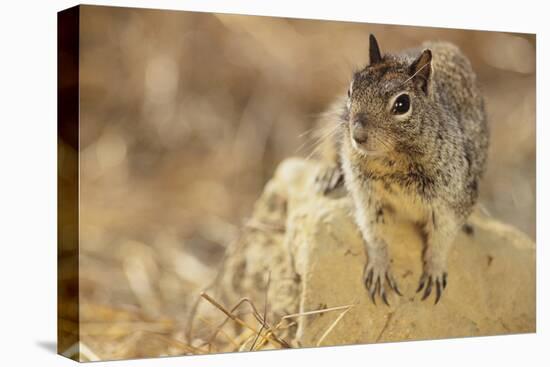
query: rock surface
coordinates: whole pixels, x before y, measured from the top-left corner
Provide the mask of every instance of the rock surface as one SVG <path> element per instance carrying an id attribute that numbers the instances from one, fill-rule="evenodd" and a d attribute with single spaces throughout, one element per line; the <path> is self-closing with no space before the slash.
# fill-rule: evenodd
<path id="1" fill-rule="evenodd" d="M 263 307 L 266 290 L 266 275 L 270 273 L 268 293 L 268 320 L 277 320 L 285 315 L 354 304 L 352 308 L 334 325 L 342 310 L 298 317 L 296 327 L 286 330 L 285 339 L 298 346 L 335 345 L 534 332 L 536 324 L 535 271 L 535 244 L 529 237 L 510 226 L 477 212 L 473 214 L 469 223 L 474 229 L 472 234 L 461 233 L 457 238 L 449 259 L 449 284 L 439 303 L 435 306 L 433 295 L 423 302 L 415 292 L 421 272 L 421 239 L 413 227 L 406 224 L 397 225 L 390 246 L 394 272 L 403 296 L 391 295 L 389 307 L 380 302 L 372 304 L 362 283 L 363 267 L 366 261 L 362 240 L 351 216 L 351 203 L 343 190 L 326 198 L 314 192 L 312 180 L 320 164 L 297 159 L 288 159 L 279 166 L 274 177 L 267 185 L 239 239 L 229 252 L 222 284 L 229 302 L 246 296 Z"/>

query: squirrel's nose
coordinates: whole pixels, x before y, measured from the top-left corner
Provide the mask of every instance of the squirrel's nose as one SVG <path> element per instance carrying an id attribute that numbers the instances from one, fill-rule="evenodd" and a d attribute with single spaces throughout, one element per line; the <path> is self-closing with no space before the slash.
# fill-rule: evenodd
<path id="1" fill-rule="evenodd" d="M 361 144 L 367 142 L 367 133 L 365 128 L 367 124 L 367 115 L 363 113 L 359 113 L 353 116 L 352 133 L 352 137 L 356 143 Z"/>
<path id="2" fill-rule="evenodd" d="M 367 124 L 367 118 L 366 114 L 362 113 L 359 113 L 353 117 L 353 125 L 357 127 L 361 127 L 364 128 Z"/>
<path id="3" fill-rule="evenodd" d="M 365 130 L 360 128 L 358 129 L 354 129 L 352 135 L 352 137 L 356 143 L 361 144 L 366 142 L 367 140 L 367 134 Z"/>

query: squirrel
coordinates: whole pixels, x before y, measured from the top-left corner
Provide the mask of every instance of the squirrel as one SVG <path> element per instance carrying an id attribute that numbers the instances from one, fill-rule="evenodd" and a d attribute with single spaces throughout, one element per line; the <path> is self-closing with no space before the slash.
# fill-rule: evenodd
<path id="1" fill-rule="evenodd" d="M 394 54 L 381 54 L 377 39 L 371 33 L 369 41 L 369 64 L 353 75 L 346 95 L 338 99 L 321 120 L 330 135 L 324 142 L 326 147 L 322 159 L 331 162 L 316 177 L 316 189 L 325 195 L 343 184 L 353 201 L 354 218 L 364 240 L 367 260 L 364 270 L 363 280 L 373 304 L 377 295 L 388 305 L 387 295 L 392 291 L 402 296 L 392 272 L 386 234 L 393 229 L 391 219 L 397 216 L 416 225 L 420 229 L 424 244 L 422 254 L 423 270 L 416 293 L 423 291 L 422 301 L 434 291 L 436 305 L 448 283 L 447 258 L 454 239 L 461 228 L 467 229 L 466 222 L 478 198 L 479 184 L 486 168 L 489 140 L 489 132 L 483 98 L 470 62 L 455 45 L 444 42 L 426 42 L 421 47 Z"/>

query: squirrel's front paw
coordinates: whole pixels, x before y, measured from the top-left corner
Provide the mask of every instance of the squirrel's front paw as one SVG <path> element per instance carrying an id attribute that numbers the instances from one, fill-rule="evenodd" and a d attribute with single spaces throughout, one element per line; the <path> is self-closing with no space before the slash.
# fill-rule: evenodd
<path id="1" fill-rule="evenodd" d="M 387 291 L 392 290 L 396 292 L 400 296 L 402 295 L 392 274 L 389 263 L 388 261 L 375 260 L 373 261 L 369 260 L 364 270 L 364 283 L 374 304 L 376 304 L 375 298 L 377 293 L 380 296 L 385 304 L 389 305 L 387 298 Z"/>
<path id="2" fill-rule="evenodd" d="M 424 288 L 424 293 L 421 299 L 424 300 L 431 294 L 433 288 L 435 288 L 435 300 L 434 304 L 437 304 L 440 299 L 442 292 L 446 288 L 447 284 L 447 273 L 444 267 L 436 266 L 430 262 L 424 263 L 424 268 L 423 273 L 420 279 L 418 288 L 417 293 L 422 291 Z"/>
<path id="3" fill-rule="evenodd" d="M 328 167 L 322 167 L 315 178 L 315 186 L 318 192 L 325 195 L 329 193 L 337 188 L 343 184 L 344 178 L 343 173 L 338 166 L 332 166 Z"/>

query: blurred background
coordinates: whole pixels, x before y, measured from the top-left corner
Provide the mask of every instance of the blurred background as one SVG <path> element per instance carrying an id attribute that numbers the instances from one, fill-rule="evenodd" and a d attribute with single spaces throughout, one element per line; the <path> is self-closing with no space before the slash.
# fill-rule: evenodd
<path id="1" fill-rule="evenodd" d="M 93 353 L 103 359 L 193 353 L 185 334 L 186 318 L 200 290 L 213 280 L 227 245 L 237 237 L 240 226 L 250 213 L 254 202 L 279 162 L 290 156 L 307 156 L 311 151 L 308 133 L 318 116 L 334 98 L 346 92 L 352 71 L 368 62 L 368 33 L 376 34 L 383 53 L 419 45 L 425 40 L 445 40 L 457 44 L 471 60 L 485 94 L 492 135 L 488 171 L 482 186 L 481 202 L 491 215 L 535 237 L 535 36 L 531 35 L 248 16 L 103 7 L 82 6 L 80 21 L 80 315 L 82 340 Z M 59 154 L 69 156 L 76 154 L 66 146 Z M 205 322 L 196 327 L 212 327 Z"/>

